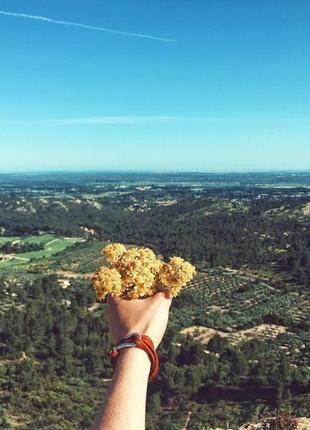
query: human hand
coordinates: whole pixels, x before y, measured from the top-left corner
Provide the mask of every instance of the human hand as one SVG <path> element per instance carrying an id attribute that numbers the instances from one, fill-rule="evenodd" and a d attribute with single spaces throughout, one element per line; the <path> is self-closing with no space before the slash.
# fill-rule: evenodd
<path id="1" fill-rule="evenodd" d="M 107 316 L 113 343 L 116 344 L 123 338 L 134 332 L 149 336 L 152 340 L 156 349 L 161 341 L 165 332 L 169 315 L 169 310 L 171 303 L 171 298 L 168 293 L 162 292 L 158 292 L 153 296 L 142 299 L 135 299 L 129 300 L 108 296 L 107 301 Z"/>

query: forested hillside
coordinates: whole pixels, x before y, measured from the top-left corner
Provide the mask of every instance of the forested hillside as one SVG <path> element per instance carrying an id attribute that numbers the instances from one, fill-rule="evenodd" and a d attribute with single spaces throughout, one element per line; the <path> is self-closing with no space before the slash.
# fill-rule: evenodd
<path id="1" fill-rule="evenodd" d="M 239 184 L 211 187 L 192 178 L 193 183 L 154 183 L 109 182 L 105 182 L 100 178 L 90 183 L 85 179 L 78 181 L 43 182 L 32 187 L 20 179 L 13 187 L 4 184 L 0 190 L 0 297 L 0 382 L 1 390 L 0 429 L 88 429 L 99 405 L 103 401 L 112 371 L 107 353 L 111 346 L 104 314 L 106 303 L 97 303 L 90 282 L 90 275 L 103 261 L 99 251 L 109 241 L 120 241 L 130 244 L 150 246 L 164 258 L 171 255 L 180 255 L 196 264 L 199 274 L 173 303 L 167 334 L 159 350 L 162 365 L 158 379 L 149 387 L 147 421 L 147 429 L 182 429 L 187 421 L 189 429 L 196 429 L 231 426 L 234 430 L 247 421 L 254 421 L 273 414 L 275 410 L 308 417 L 310 408 L 310 364 L 309 205 L 310 197 L 307 187 L 280 188 L 276 185 L 261 188 L 254 184 Z"/>

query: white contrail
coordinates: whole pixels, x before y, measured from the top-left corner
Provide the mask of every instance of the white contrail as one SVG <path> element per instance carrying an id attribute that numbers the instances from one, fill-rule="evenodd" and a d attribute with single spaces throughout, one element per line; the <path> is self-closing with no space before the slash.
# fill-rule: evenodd
<path id="1" fill-rule="evenodd" d="M 41 16 L 31 15 L 22 13 L 18 13 L 5 11 L 0 10 L 0 14 L 13 17 L 17 17 L 30 19 L 37 20 L 62 25 L 78 27 L 80 28 L 117 34 L 125 36 L 134 37 L 144 38 L 166 42 L 176 42 L 175 39 L 166 38 L 162 37 L 149 35 L 141 33 L 126 32 L 107 28 L 103 27 L 99 27 L 85 24 L 79 23 L 53 19 Z"/>

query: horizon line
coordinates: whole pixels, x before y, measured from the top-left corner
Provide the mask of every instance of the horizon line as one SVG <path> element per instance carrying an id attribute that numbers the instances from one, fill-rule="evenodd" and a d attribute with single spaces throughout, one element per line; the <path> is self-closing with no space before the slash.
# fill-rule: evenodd
<path id="1" fill-rule="evenodd" d="M 22 170 L 14 169 L 10 169 L 7 171 L 0 171 L 0 175 L 13 174 L 30 174 L 53 173 L 118 173 L 126 173 L 165 174 L 233 174 L 240 173 L 238 174 L 271 173 L 310 173 L 310 169 L 269 169 L 263 170 L 259 169 L 251 170 L 204 170 L 181 170 L 169 169 L 165 170 L 153 169 L 112 169 L 90 168 L 52 168 L 48 169 L 43 169 L 39 170 L 33 169 L 20 169 Z"/>

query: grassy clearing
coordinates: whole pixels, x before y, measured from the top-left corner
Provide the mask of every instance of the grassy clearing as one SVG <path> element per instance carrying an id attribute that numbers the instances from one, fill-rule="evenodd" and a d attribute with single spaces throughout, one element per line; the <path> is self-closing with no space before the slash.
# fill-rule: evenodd
<path id="1" fill-rule="evenodd" d="M 63 251 L 67 248 L 78 242 L 80 242 L 84 239 L 78 238 L 73 238 L 65 237 L 63 238 L 57 237 L 51 234 L 44 234 L 37 236 L 30 236 L 26 238 L 20 237 L 2 237 L 0 243 L 4 243 L 8 241 L 12 242 L 17 240 L 29 243 L 40 243 L 44 246 L 43 250 L 27 252 L 14 255 L 13 259 L 2 261 L 0 261 L 0 269 L 8 268 L 27 263 L 34 259 L 39 259 L 46 258 L 50 257 L 55 254 Z"/>
<path id="2" fill-rule="evenodd" d="M 17 236 L 12 236 L 8 237 L 0 237 L 0 244 L 6 243 L 9 242 L 11 243 L 16 241 L 20 241 L 21 238 Z"/>
<path id="3" fill-rule="evenodd" d="M 14 242 L 33 243 L 42 243 L 43 245 L 56 238 L 53 234 L 51 234 L 45 233 L 47 234 L 43 234 L 35 236 L 6 236 L 0 237 L 0 244 L 10 242 L 10 243 Z"/>
<path id="4" fill-rule="evenodd" d="M 45 245 L 46 244 L 51 241 L 55 239 L 55 236 L 52 234 L 41 234 L 43 235 L 34 236 L 30 236 L 24 239 L 23 238 L 23 242 L 30 243 L 37 243 Z"/>

